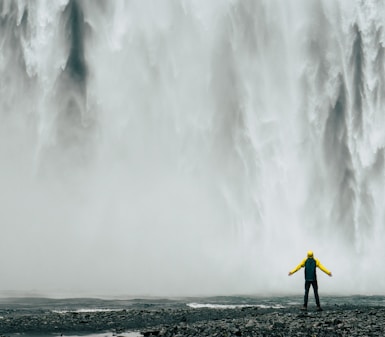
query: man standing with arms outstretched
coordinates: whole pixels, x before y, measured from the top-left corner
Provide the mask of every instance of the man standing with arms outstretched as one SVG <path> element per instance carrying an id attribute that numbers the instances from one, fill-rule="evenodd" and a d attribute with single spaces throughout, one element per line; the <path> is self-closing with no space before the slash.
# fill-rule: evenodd
<path id="1" fill-rule="evenodd" d="M 318 292 L 318 288 L 316 272 L 317 267 L 331 277 L 332 273 L 322 265 L 318 259 L 315 259 L 312 251 L 308 251 L 307 258 L 303 259 L 297 267 L 290 271 L 288 275 L 290 276 L 296 272 L 303 267 L 305 267 L 305 288 L 304 303 L 303 310 L 307 310 L 308 297 L 310 286 L 312 285 L 314 292 L 317 308 L 318 311 L 322 311 L 319 298 Z"/>

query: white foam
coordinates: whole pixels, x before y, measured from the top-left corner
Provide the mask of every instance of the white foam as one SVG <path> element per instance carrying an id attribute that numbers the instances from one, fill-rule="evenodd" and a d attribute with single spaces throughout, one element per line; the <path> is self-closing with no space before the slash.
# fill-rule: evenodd
<path id="1" fill-rule="evenodd" d="M 265 305 L 261 304 L 257 305 L 245 304 L 217 304 L 207 303 L 203 304 L 199 303 L 188 303 L 187 306 L 196 309 L 202 308 L 219 309 L 236 309 L 241 308 L 256 307 L 266 309 L 266 308 L 281 309 L 285 307 L 281 305 Z"/>
<path id="2" fill-rule="evenodd" d="M 275 305 L 256 305 L 256 307 L 264 309 L 272 308 L 273 309 L 282 309 L 286 307 L 278 304 Z"/>
<path id="3" fill-rule="evenodd" d="M 56 313 L 62 314 L 69 313 L 88 313 L 107 312 L 114 312 L 123 310 L 121 309 L 90 309 L 82 308 L 84 309 L 68 310 L 54 310 L 51 312 Z"/>
<path id="4" fill-rule="evenodd" d="M 110 337 L 117 336 L 116 334 L 112 333 L 104 333 L 100 334 L 84 335 L 81 336 L 77 335 L 65 336 L 68 337 Z M 118 336 L 121 337 L 142 337 L 143 335 L 138 332 L 128 332 L 126 333 L 119 333 Z"/>

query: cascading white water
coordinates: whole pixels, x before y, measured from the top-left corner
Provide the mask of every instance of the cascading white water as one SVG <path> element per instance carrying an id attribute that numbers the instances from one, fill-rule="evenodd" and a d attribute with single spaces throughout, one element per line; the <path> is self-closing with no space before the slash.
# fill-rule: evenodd
<path id="1" fill-rule="evenodd" d="M 85 295 L 192 295 L 293 293 L 302 290 L 302 275 L 293 280 L 286 272 L 297 264 L 310 248 L 334 274 L 334 279 L 321 280 L 321 290 L 332 293 L 383 293 L 384 219 L 385 71 L 384 35 L 385 9 L 381 1 L 283 0 L 233 1 L 149 1 L 1 0 L 0 5 L 0 225 L 1 291 L 33 291 L 44 294 Z"/>

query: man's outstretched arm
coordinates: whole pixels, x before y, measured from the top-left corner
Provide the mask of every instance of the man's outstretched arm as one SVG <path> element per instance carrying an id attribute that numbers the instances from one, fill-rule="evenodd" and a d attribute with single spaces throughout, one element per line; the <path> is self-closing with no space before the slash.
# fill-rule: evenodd
<path id="1" fill-rule="evenodd" d="M 331 271 L 329 271 L 326 267 L 322 265 L 318 259 L 316 259 L 316 263 L 317 267 L 323 271 L 325 273 L 331 277 L 332 275 Z"/>
<path id="2" fill-rule="evenodd" d="M 302 260 L 300 264 L 288 273 L 288 276 L 290 276 L 296 272 L 300 269 L 305 266 L 306 258 Z"/>

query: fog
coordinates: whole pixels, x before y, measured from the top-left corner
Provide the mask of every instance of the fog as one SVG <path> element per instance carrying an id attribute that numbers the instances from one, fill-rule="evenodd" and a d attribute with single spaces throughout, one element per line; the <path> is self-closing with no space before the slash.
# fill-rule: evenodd
<path id="1" fill-rule="evenodd" d="M 266 295 L 302 293 L 303 273 L 288 278 L 287 272 L 296 266 L 310 249 L 333 274 L 333 279 L 319 272 L 320 292 L 332 294 L 384 294 L 383 258 L 385 175 L 384 163 L 385 127 L 384 101 L 385 97 L 384 7 L 380 1 L 266 0 L 250 1 L 150 1 L 0 0 L 0 264 L 2 272 L 0 295 L 87 296 L 197 296 L 241 294 Z"/>

